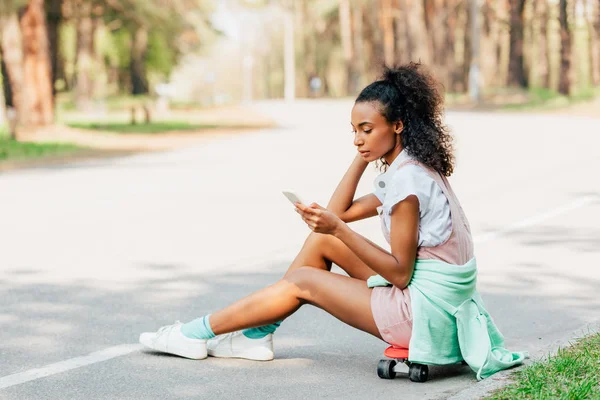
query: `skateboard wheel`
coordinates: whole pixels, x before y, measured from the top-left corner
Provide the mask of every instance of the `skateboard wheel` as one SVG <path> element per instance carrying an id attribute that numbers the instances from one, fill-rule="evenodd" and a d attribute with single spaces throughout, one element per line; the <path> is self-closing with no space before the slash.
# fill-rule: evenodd
<path id="1" fill-rule="evenodd" d="M 409 379 L 414 382 L 424 382 L 427 380 L 428 376 L 428 367 L 427 365 L 419 364 L 411 364 L 409 368 Z"/>
<path id="2" fill-rule="evenodd" d="M 395 378 L 396 374 L 395 370 L 394 372 L 394 368 L 396 365 L 396 360 L 391 360 L 383 359 L 379 361 L 377 368 L 377 373 L 380 378 L 385 379 L 391 379 Z"/>

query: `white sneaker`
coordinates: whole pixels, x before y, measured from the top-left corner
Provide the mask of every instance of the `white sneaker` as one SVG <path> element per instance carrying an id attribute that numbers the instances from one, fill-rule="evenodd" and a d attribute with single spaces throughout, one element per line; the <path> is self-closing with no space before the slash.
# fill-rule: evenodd
<path id="1" fill-rule="evenodd" d="M 236 331 L 231 333 L 220 335 L 208 340 L 207 344 L 208 356 L 224 358 L 240 358 L 261 361 L 266 361 L 274 359 L 272 334 L 269 334 L 263 338 L 257 339 L 252 339 L 248 338 L 240 331 Z"/>
<path id="2" fill-rule="evenodd" d="M 156 332 L 146 332 L 141 334 L 139 338 L 140 343 L 154 350 L 172 354 L 191 359 L 203 359 L 207 357 L 207 341 L 202 339 L 194 339 L 184 336 L 181 332 L 182 323 L 178 321 L 175 324 L 162 327 Z"/>

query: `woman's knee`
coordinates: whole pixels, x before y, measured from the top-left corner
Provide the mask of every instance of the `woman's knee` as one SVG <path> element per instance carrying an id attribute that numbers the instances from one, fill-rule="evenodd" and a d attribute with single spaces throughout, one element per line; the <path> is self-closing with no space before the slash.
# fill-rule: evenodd
<path id="1" fill-rule="evenodd" d="M 317 269 L 330 270 L 332 264 L 325 255 L 326 252 L 331 240 L 330 235 L 325 235 L 311 232 L 307 238 L 300 252 L 288 270 L 285 275 L 287 277 L 290 273 L 303 266 L 309 266 Z"/>
<path id="2" fill-rule="evenodd" d="M 321 250 L 325 248 L 330 244 L 332 237 L 331 235 L 317 233 L 311 232 L 308 236 L 305 242 L 305 246 L 315 248 Z"/>
<path id="3" fill-rule="evenodd" d="M 292 271 L 283 278 L 296 289 L 298 298 L 307 299 L 307 294 L 313 291 L 316 283 L 320 274 L 328 272 L 308 266 L 302 266 Z"/>

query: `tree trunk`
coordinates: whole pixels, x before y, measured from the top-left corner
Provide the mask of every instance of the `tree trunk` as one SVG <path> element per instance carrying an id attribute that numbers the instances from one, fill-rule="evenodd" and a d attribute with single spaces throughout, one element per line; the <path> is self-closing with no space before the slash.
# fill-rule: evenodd
<path id="1" fill-rule="evenodd" d="M 510 8 L 510 39 L 509 58 L 508 85 L 524 88 L 528 88 L 528 80 L 525 72 L 524 65 L 523 48 L 524 32 L 523 13 L 525 4 L 525 0 L 509 0 Z"/>
<path id="2" fill-rule="evenodd" d="M 91 101 L 93 94 L 93 86 L 94 42 L 94 25 L 92 19 L 92 5 L 90 0 L 84 0 L 77 4 L 76 16 L 77 20 L 76 66 L 75 100 L 77 109 L 81 111 L 89 110 L 91 106 Z"/>
<path id="3" fill-rule="evenodd" d="M 398 64 L 404 64 L 414 60 L 415 52 L 415 41 L 414 39 L 412 25 L 415 21 L 411 21 L 409 0 L 396 0 L 394 24 L 395 29 L 396 45 L 397 50 L 394 58 Z"/>
<path id="4" fill-rule="evenodd" d="M 23 55 L 24 75 L 23 110 L 27 110 L 21 117 L 26 125 L 39 126 L 53 123 L 53 103 L 48 34 L 43 0 L 30 0 L 21 18 L 20 24 L 23 37 Z"/>
<path id="5" fill-rule="evenodd" d="M 380 6 L 380 12 L 379 16 L 380 20 L 380 28 L 383 33 L 384 55 L 384 61 L 386 65 L 391 66 L 394 64 L 395 55 L 394 54 L 394 29 L 392 15 L 392 0 L 379 0 Z"/>
<path id="6" fill-rule="evenodd" d="M 466 93 L 469 89 L 469 76 L 472 57 L 472 46 L 471 23 L 473 17 L 469 2 L 465 2 L 464 6 L 464 11 L 465 15 L 463 29 L 463 56 L 462 63 L 460 67 L 460 91 Z"/>
<path id="7" fill-rule="evenodd" d="M 564 95 L 569 95 L 571 87 L 571 34 L 567 18 L 567 0 L 559 0 L 559 12 L 560 34 L 561 43 L 560 60 L 559 86 L 558 91 Z"/>
<path id="8" fill-rule="evenodd" d="M 455 52 L 456 18 L 456 13 L 454 10 L 455 5 L 453 0 L 444 0 L 444 9 L 446 13 L 444 20 L 443 18 L 444 24 L 445 39 L 443 45 L 445 49 L 444 52 L 444 58 L 443 63 L 446 74 L 444 79 L 448 88 L 452 91 L 453 90 L 455 65 Z"/>
<path id="9" fill-rule="evenodd" d="M 353 53 L 351 29 L 351 13 L 349 0 L 339 0 L 338 14 L 340 30 L 340 34 L 342 49 L 346 72 L 346 86 L 344 95 L 347 95 L 352 92 L 350 88 L 351 84 L 351 78 L 353 58 Z"/>
<path id="10" fill-rule="evenodd" d="M 306 0 L 298 0 L 293 3 L 294 9 L 294 14 L 296 18 L 295 25 L 298 28 L 296 34 L 296 51 L 297 53 L 296 62 L 301 65 L 296 70 L 296 93 L 298 97 L 308 97 L 310 94 L 310 78 L 313 73 L 312 68 L 309 68 L 307 58 L 309 58 L 309 43 L 308 39 L 313 31 L 313 26 L 309 16 L 310 10 Z"/>
<path id="11" fill-rule="evenodd" d="M 346 72 L 346 81 L 345 94 L 356 95 L 359 89 L 358 81 L 360 78 L 356 63 L 357 59 L 356 55 L 355 48 L 362 39 L 353 32 L 356 28 L 356 21 L 352 19 L 353 14 L 349 0 L 339 0 L 339 12 L 340 34 Z M 361 19 L 360 10 L 358 10 Z"/>
<path id="12" fill-rule="evenodd" d="M 146 28 L 142 26 L 137 26 L 132 34 L 131 50 L 130 71 L 132 89 L 131 93 L 134 95 L 140 95 L 147 94 L 149 91 L 145 63 L 148 44 L 148 32 Z"/>
<path id="13" fill-rule="evenodd" d="M 12 12 L 11 14 L 0 16 L 0 45 L 2 57 L 2 74 L 3 78 L 5 99 L 7 106 L 14 107 L 17 113 L 17 118 L 20 123 L 24 122 L 24 117 L 28 110 L 24 108 L 23 100 L 24 80 L 23 52 L 21 32 L 18 19 L 16 12 Z"/>
<path id="14" fill-rule="evenodd" d="M 539 15 L 540 23 L 539 22 L 538 43 L 538 54 L 536 58 L 536 68 L 540 86 L 546 88 L 550 88 L 550 53 L 548 35 L 549 7 L 548 0 L 535 0 L 535 6 L 534 15 Z"/>
<path id="15" fill-rule="evenodd" d="M 424 0 L 408 0 L 408 17 L 410 20 L 409 28 L 411 33 L 411 37 L 418 39 L 412 41 L 412 45 L 413 49 L 412 54 L 412 61 L 418 62 L 419 61 L 429 66 L 431 63 L 431 56 L 429 44 L 427 38 L 428 34 L 426 26 L 424 6 Z"/>
<path id="16" fill-rule="evenodd" d="M 462 93 L 466 92 L 464 68 L 465 62 L 465 52 L 468 51 L 464 46 L 468 44 L 468 2 L 462 1 L 454 2 L 455 13 L 452 30 L 455 32 L 460 32 L 460 36 L 454 38 L 455 44 L 455 54 L 453 55 L 451 68 L 452 72 L 451 86 L 454 93 Z M 459 48 L 462 52 L 458 52 Z M 460 57 L 457 56 L 458 53 Z"/>
<path id="17" fill-rule="evenodd" d="M 499 63 L 497 50 L 499 39 L 499 20 L 494 2 L 487 0 L 482 7 L 482 36 L 480 50 L 481 76 L 486 87 L 491 87 L 495 86 L 497 78 L 499 74 Z"/>
<path id="18" fill-rule="evenodd" d="M 444 81 L 447 74 L 445 69 L 446 47 L 444 43 L 444 38 L 445 34 L 444 27 L 442 22 L 447 11 L 444 7 L 443 0 L 424 0 L 424 18 L 426 35 L 429 39 L 428 44 L 429 47 L 428 52 L 431 56 L 431 66 L 438 81 L 445 86 L 447 83 Z"/>
<path id="19" fill-rule="evenodd" d="M 600 0 L 596 4 L 595 12 L 594 25 L 595 36 L 597 40 L 596 43 L 596 52 L 598 63 L 596 70 L 596 73 L 599 77 L 599 81 L 596 85 L 600 85 Z"/>
<path id="20" fill-rule="evenodd" d="M 590 71 L 590 81 L 593 86 L 598 86 L 600 83 L 600 38 L 598 34 L 600 30 L 595 27 L 595 23 L 600 25 L 600 9 L 598 9 L 596 4 L 585 1 L 584 3 L 588 36 L 588 48 Z"/>
<path id="21" fill-rule="evenodd" d="M 351 72 L 349 88 L 349 92 L 356 94 L 362 89 L 363 83 L 362 79 L 363 79 L 365 73 L 364 56 L 364 43 L 363 20 L 364 16 L 362 6 L 354 4 L 352 8 L 353 34 L 353 67 Z"/>
<path id="22" fill-rule="evenodd" d="M 0 74 L 2 81 L 3 90 L 0 95 L 0 100 L 3 104 L 0 105 L 0 113 L 4 113 L 0 117 L 0 123 L 4 122 L 2 117 L 6 116 L 6 120 L 8 127 L 10 139 L 17 140 L 17 133 L 16 131 L 18 123 L 18 116 L 15 108 L 13 102 L 11 87 L 8 76 L 6 65 L 2 56 L 2 50 L 0 46 Z"/>
<path id="23" fill-rule="evenodd" d="M 56 90 L 56 81 L 64 76 L 63 67 L 63 63 L 62 56 L 59 50 L 60 37 L 59 36 L 60 31 L 59 29 L 62 18 L 62 8 L 63 0 L 49 0 L 46 4 L 48 35 L 50 51 L 50 55 L 52 75 L 52 81 L 53 99 L 55 98 Z"/>
<path id="24" fill-rule="evenodd" d="M 380 73 L 381 65 L 384 61 L 383 56 L 384 52 L 382 34 L 379 24 L 379 19 L 380 7 L 368 9 L 366 5 L 363 5 L 363 14 L 365 17 L 364 34 L 365 54 L 367 62 L 368 75 L 373 78 Z"/>
<path id="25" fill-rule="evenodd" d="M 10 107 L 14 108 L 13 95 L 11 88 L 11 84 L 9 80 L 8 72 L 6 64 L 4 60 L 4 57 L 1 46 L 0 49 L 0 74 L 2 78 L 2 86 L 3 90 L 2 92 L 4 104 L 3 106 Z"/>

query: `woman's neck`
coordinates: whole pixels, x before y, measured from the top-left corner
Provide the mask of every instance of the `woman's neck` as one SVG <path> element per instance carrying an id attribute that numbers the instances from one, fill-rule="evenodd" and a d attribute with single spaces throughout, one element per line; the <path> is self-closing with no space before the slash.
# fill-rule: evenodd
<path id="1" fill-rule="evenodd" d="M 402 152 L 403 148 L 401 144 L 397 144 L 393 149 L 384 156 L 384 160 L 386 161 L 387 165 L 391 165 L 398 155 Z"/>

